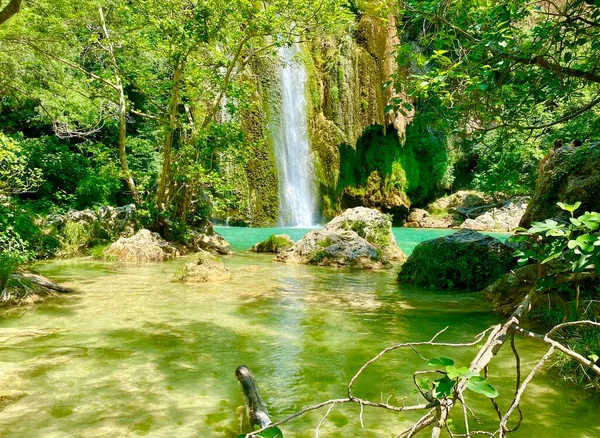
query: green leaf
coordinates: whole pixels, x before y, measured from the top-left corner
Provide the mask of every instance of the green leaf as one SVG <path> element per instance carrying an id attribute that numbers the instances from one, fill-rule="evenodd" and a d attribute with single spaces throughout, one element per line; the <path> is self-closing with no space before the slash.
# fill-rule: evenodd
<path id="1" fill-rule="evenodd" d="M 427 365 L 432 366 L 445 366 L 443 367 L 454 365 L 454 361 L 451 359 L 444 357 L 440 357 L 438 358 L 430 359 L 427 363 Z"/>
<path id="2" fill-rule="evenodd" d="M 573 204 L 572 205 L 570 204 L 559 202 L 557 202 L 557 205 L 562 209 L 571 213 L 572 213 L 576 210 L 581 206 L 581 202 L 576 202 Z"/>
<path id="3" fill-rule="evenodd" d="M 447 377 L 449 376 L 444 376 L 444 377 L 434 382 L 434 388 L 432 393 L 435 398 L 441 398 L 450 396 L 454 387 L 456 384 L 456 380 L 453 380 Z"/>
<path id="4" fill-rule="evenodd" d="M 453 366 L 449 366 L 447 367 L 446 368 L 447 375 L 450 379 L 463 378 L 468 378 L 473 377 L 478 375 L 478 374 L 471 371 L 466 367 L 457 368 Z"/>
<path id="5" fill-rule="evenodd" d="M 279 428 L 275 427 L 266 430 L 256 435 L 262 438 L 283 438 L 284 436 L 282 432 Z M 234 438 L 245 438 L 247 434 L 240 434 L 242 435 L 238 435 Z"/>
<path id="6" fill-rule="evenodd" d="M 498 391 L 490 384 L 488 380 L 482 377 L 478 376 L 474 376 L 469 379 L 467 383 L 467 387 L 474 392 L 482 394 L 490 398 L 494 398 L 499 395 Z"/>
<path id="7" fill-rule="evenodd" d="M 595 363 L 598 362 L 598 361 L 600 358 L 597 354 L 590 354 L 588 357 L 589 359 Z"/>

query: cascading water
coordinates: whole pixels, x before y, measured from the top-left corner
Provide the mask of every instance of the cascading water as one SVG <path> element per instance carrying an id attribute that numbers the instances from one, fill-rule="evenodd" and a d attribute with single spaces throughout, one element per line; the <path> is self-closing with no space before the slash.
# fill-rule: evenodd
<path id="1" fill-rule="evenodd" d="M 319 208 L 317 198 L 316 182 L 314 178 L 314 168 L 311 157 L 308 133 L 306 91 L 307 74 L 303 64 L 297 58 L 301 48 L 296 44 L 289 47 L 278 48 L 278 57 L 282 65 L 280 76 L 281 94 L 281 111 L 278 126 L 274 133 L 274 140 L 275 154 L 279 179 L 279 226 L 289 226 L 310 227 L 315 225 L 319 218 Z"/>

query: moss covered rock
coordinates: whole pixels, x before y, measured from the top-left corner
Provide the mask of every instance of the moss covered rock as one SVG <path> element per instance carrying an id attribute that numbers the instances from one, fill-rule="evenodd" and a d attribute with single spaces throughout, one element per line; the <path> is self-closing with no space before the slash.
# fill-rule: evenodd
<path id="1" fill-rule="evenodd" d="M 537 180 L 534 194 L 520 223 L 522 227 L 529 227 L 532 222 L 551 218 L 566 219 L 567 213 L 559 208 L 555 203 L 560 202 L 572 204 L 578 201 L 582 203 L 578 211 L 582 212 L 589 211 L 600 211 L 600 144 L 575 148 L 563 148 L 556 152 L 553 157 L 549 160 Z"/>
<path id="2" fill-rule="evenodd" d="M 494 237 L 488 236 L 472 230 L 462 230 L 454 234 L 422 242 L 417 246 L 400 271 L 398 279 L 401 283 L 414 285 L 418 287 L 445 290 L 479 290 L 483 289 L 509 270 L 514 264 L 512 255 L 513 250 Z"/>
<path id="3" fill-rule="evenodd" d="M 379 249 L 351 230 L 339 232 L 322 229 L 312 230 L 291 248 L 279 254 L 276 260 L 281 262 L 306 264 L 337 267 L 352 267 L 364 269 L 380 269 L 386 267 L 386 262 Z"/>
<path id="4" fill-rule="evenodd" d="M 277 261 L 339 267 L 346 266 L 367 269 L 380 269 L 388 266 L 390 261 L 403 261 L 406 257 L 397 245 L 392 231 L 390 218 L 376 210 L 359 207 L 348 210 L 328 223 L 323 229 L 311 231 L 292 247 L 278 255 Z"/>
<path id="5" fill-rule="evenodd" d="M 219 259 L 207 252 L 202 251 L 197 254 L 197 262 L 185 264 L 182 268 L 175 273 L 173 280 L 181 282 L 202 283 L 224 281 L 230 280 L 232 275 Z"/>
<path id="6" fill-rule="evenodd" d="M 359 236 L 379 249 L 386 260 L 395 261 L 402 261 L 406 260 L 406 256 L 397 245 L 392 229 L 392 223 L 389 215 L 383 214 L 377 210 L 363 207 L 355 207 L 357 208 L 347 209 L 340 215 L 331 220 L 324 229 L 338 233 L 350 230 L 356 232 Z"/>
<path id="7" fill-rule="evenodd" d="M 280 234 L 278 235 L 272 235 L 263 241 L 253 246 L 250 250 L 254 252 L 262 252 L 279 253 L 284 251 L 293 246 L 295 242 L 291 238 L 288 234 Z"/>
<path id="8" fill-rule="evenodd" d="M 528 265 L 523 267 L 515 269 L 505 274 L 483 290 L 482 292 L 485 298 L 492 302 L 494 310 L 507 316 L 511 315 L 527 294 L 537 280 L 537 265 Z"/>

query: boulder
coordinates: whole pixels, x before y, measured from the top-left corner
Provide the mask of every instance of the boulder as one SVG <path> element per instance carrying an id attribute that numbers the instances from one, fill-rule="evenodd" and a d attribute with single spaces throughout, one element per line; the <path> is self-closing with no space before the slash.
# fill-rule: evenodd
<path id="1" fill-rule="evenodd" d="M 279 253 L 286 250 L 294 245 L 294 242 L 289 235 L 285 234 L 280 234 L 278 235 L 272 235 L 263 241 L 254 245 L 250 250 L 254 252 L 262 252 Z"/>
<path id="2" fill-rule="evenodd" d="M 362 238 L 366 240 L 380 250 L 384 259 L 391 261 L 402 261 L 406 260 L 406 256 L 397 245 L 392 229 L 392 223 L 389 216 L 373 209 L 362 207 L 355 207 L 357 208 L 348 209 L 325 225 L 324 229 L 331 232 L 340 233 L 351 230 L 355 232 Z"/>
<path id="3" fill-rule="evenodd" d="M 166 241 L 157 233 L 152 232 L 146 229 L 142 229 L 138 233 L 131 237 L 127 238 L 120 238 L 112 244 L 104 251 L 104 255 L 108 257 L 114 257 L 121 261 L 132 262 L 161 261 L 176 258 L 179 254 L 177 248 Z"/>
<path id="4" fill-rule="evenodd" d="M 403 261 L 406 257 L 397 245 L 392 231 L 390 218 L 376 210 L 360 207 L 346 210 L 346 211 L 331 221 L 322 229 L 312 230 L 298 242 L 285 251 L 279 254 L 276 260 L 284 262 L 299 263 L 338 267 L 347 266 L 371 269 L 376 269 L 386 267 L 390 261 Z"/>
<path id="5" fill-rule="evenodd" d="M 88 210 L 80 210 L 82 211 L 73 210 L 69 211 L 66 215 L 66 220 L 81 224 L 87 226 L 91 225 L 98 220 L 97 214 L 92 210 L 86 209 Z"/>
<path id="6" fill-rule="evenodd" d="M 600 143 L 576 148 L 564 147 L 558 150 L 548 161 L 537 179 L 535 191 L 524 215 L 519 225 L 528 229 L 534 221 L 542 221 L 549 218 L 564 220 L 568 219 L 568 213 L 560 209 L 555 203 L 560 202 L 572 204 L 578 201 L 582 204 L 575 214 L 587 211 L 600 211 L 600 151 Z"/>
<path id="7" fill-rule="evenodd" d="M 93 236 L 104 239 L 110 236 L 114 236 L 129 237 L 135 233 L 136 221 L 136 208 L 134 204 L 131 204 L 119 207 L 114 207 L 106 205 L 99 208 L 97 212 L 90 210 L 72 210 L 65 214 L 53 214 L 46 217 L 43 225 L 47 227 L 53 227 L 60 231 L 68 223 L 76 223 L 81 225 L 87 229 L 93 230 Z"/>
<path id="8" fill-rule="evenodd" d="M 196 263 L 186 263 L 183 268 L 176 272 L 174 277 L 174 281 L 201 283 L 224 281 L 230 280 L 232 275 L 223 264 L 222 262 L 208 252 L 202 251 L 198 253 L 198 259 Z"/>
<path id="9" fill-rule="evenodd" d="M 503 207 L 490 209 L 485 213 L 473 219 L 466 219 L 459 227 L 479 231 L 499 231 L 510 232 L 515 230 L 518 226 L 527 208 L 527 200 L 530 198 L 522 197 L 524 198 L 515 199 L 507 201 Z"/>
<path id="10" fill-rule="evenodd" d="M 455 213 L 458 209 L 465 208 L 472 208 L 481 206 L 496 202 L 496 200 L 491 196 L 482 192 L 471 190 L 462 190 L 438 199 L 428 205 L 426 209 L 430 214 Z"/>
<path id="11" fill-rule="evenodd" d="M 414 228 L 449 228 L 457 225 L 457 220 L 456 216 L 450 214 L 438 216 L 433 216 L 426 210 L 416 208 L 412 209 L 404 224 L 405 227 Z"/>
<path id="12" fill-rule="evenodd" d="M 353 231 L 334 232 L 325 229 L 312 230 L 292 247 L 278 255 L 276 260 L 283 262 L 309 264 L 322 266 L 345 267 L 354 267 L 366 269 L 380 269 L 386 266 L 380 250 Z"/>
<path id="13" fill-rule="evenodd" d="M 201 230 L 199 229 L 191 229 L 189 234 L 191 238 L 187 245 L 192 247 L 196 251 L 209 251 L 217 254 L 226 255 L 233 254 L 229 243 L 219 234 L 214 231 L 211 224 L 211 226 Z"/>
<path id="14" fill-rule="evenodd" d="M 119 207 L 112 207 L 107 205 L 100 207 L 97 213 L 97 217 L 101 221 L 103 228 L 112 234 L 117 233 L 124 235 L 130 236 L 134 234 L 136 207 L 134 204 L 130 204 Z"/>
<path id="15" fill-rule="evenodd" d="M 512 254 L 514 250 L 497 239 L 471 230 L 463 229 L 451 235 L 431 240 L 424 241 L 417 246 L 400 271 L 398 279 L 401 283 L 414 285 L 418 287 L 442 290 L 481 290 L 505 273 L 514 265 Z"/>

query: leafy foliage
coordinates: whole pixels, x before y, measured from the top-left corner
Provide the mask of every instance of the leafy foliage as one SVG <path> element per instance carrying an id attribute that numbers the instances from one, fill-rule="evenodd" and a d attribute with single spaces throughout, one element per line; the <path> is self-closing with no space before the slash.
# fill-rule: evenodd
<path id="1" fill-rule="evenodd" d="M 436 372 L 444 376 L 434 380 L 421 378 L 417 380 L 417 392 L 429 391 L 434 399 L 440 400 L 455 395 L 455 389 L 461 380 L 465 380 L 467 388 L 474 392 L 478 393 L 490 398 L 494 398 L 499 395 L 498 391 L 490 384 L 488 380 L 471 371 L 466 367 L 457 368 L 453 360 L 445 357 L 441 357 L 428 360 L 427 365 L 439 368 Z"/>
<path id="2" fill-rule="evenodd" d="M 443 109 L 437 115 L 445 120 L 451 137 L 452 149 L 462 150 L 464 159 L 476 162 L 465 170 L 476 174 L 475 187 L 484 190 L 501 190 L 514 195 L 532 187 L 536 162 L 556 139 L 595 139 L 597 135 L 593 128 L 600 119 L 600 74 L 595 55 L 600 45 L 600 5 L 594 1 L 569 0 L 561 3 L 523 0 L 486 2 L 463 0 L 444 4 L 434 0 L 420 1 L 404 0 L 399 3 L 402 16 L 401 45 L 396 53 L 400 68 L 395 76 L 396 87 L 417 103 L 417 120 L 420 102 L 438 101 Z M 394 106 L 397 111 L 404 111 L 402 99 L 396 98 Z"/>
<path id="3" fill-rule="evenodd" d="M 572 205 L 558 202 L 560 208 L 570 213 L 569 223 L 560 223 L 552 219 L 547 219 L 543 222 L 535 222 L 529 230 L 523 235 L 512 239 L 522 241 L 534 238 L 531 248 L 525 251 L 518 251 L 514 254 L 519 257 L 519 264 L 525 264 L 532 260 L 545 264 L 555 260 L 559 260 L 566 265 L 575 273 L 581 273 L 592 267 L 600 274 L 600 237 L 598 233 L 600 226 L 600 213 L 590 212 L 575 217 L 574 213 L 582 204 L 578 202 Z M 535 239 L 538 235 L 541 239 Z"/>

